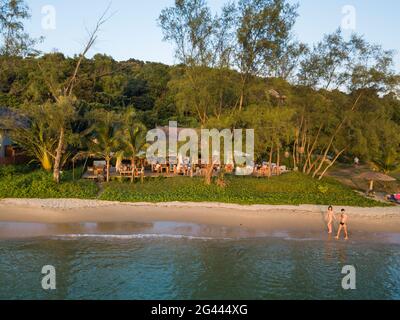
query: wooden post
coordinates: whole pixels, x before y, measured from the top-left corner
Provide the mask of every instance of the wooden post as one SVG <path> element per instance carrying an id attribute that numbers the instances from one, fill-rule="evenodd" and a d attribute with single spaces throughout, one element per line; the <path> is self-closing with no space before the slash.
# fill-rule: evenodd
<path id="1" fill-rule="evenodd" d="M 81 177 L 79 178 L 82 178 L 82 176 L 85 172 L 86 167 L 88 160 L 89 156 L 87 156 L 83 167 Z"/>
<path id="2" fill-rule="evenodd" d="M 277 150 L 277 175 L 279 176 L 281 174 L 280 169 L 280 146 L 278 141 Z"/>

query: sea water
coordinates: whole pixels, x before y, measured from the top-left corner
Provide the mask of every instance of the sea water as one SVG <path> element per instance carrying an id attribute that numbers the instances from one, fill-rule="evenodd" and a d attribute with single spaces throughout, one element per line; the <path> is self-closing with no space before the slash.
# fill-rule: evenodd
<path id="1" fill-rule="evenodd" d="M 395 235 L 377 235 L 346 242 L 312 235 L 291 235 L 285 231 L 267 235 L 228 237 L 225 232 L 222 237 L 180 234 L 152 233 L 114 233 L 72 233 L 0 240 L 0 299 L 400 299 L 400 245 Z M 41 270 L 44 265 L 53 265 L 56 271 L 56 290 L 44 291 L 41 285 L 42 277 Z M 342 286 L 342 268 L 347 265 L 354 266 L 356 271 L 356 290 L 344 290 Z"/>

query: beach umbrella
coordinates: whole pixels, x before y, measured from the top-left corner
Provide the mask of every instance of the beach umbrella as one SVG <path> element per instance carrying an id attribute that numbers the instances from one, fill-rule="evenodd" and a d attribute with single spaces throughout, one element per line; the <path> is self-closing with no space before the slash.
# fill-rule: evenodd
<path id="1" fill-rule="evenodd" d="M 374 185 L 374 181 L 391 182 L 396 181 L 396 179 L 392 177 L 382 173 L 376 172 L 366 172 L 357 176 L 357 178 L 362 179 L 368 180 L 370 182 L 370 186 L 369 190 L 372 191 L 373 191 Z"/>

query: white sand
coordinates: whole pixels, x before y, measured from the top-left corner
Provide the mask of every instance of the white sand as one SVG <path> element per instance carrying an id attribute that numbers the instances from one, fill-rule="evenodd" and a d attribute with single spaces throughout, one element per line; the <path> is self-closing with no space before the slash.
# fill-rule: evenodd
<path id="1" fill-rule="evenodd" d="M 2 199 L 0 203 L 0 221 L 59 223 L 90 222 L 118 222 L 129 221 L 144 222 L 165 221 L 186 222 L 233 227 L 244 227 L 263 230 L 294 230 L 305 231 L 320 230 L 325 228 L 324 216 L 327 206 L 310 205 L 292 206 L 286 205 L 282 206 L 262 205 L 242 205 L 204 202 L 200 203 L 179 202 L 159 203 L 126 203 L 92 200 L 64 199 Z M 360 231 L 377 232 L 400 232 L 400 206 L 395 207 L 380 207 L 372 208 L 344 207 L 349 215 L 349 226 Z M 342 207 L 335 207 L 335 211 L 338 215 Z"/>

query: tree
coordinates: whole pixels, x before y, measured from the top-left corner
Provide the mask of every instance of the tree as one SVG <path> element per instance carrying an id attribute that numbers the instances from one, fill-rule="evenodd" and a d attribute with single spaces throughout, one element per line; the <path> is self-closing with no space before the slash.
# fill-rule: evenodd
<path id="1" fill-rule="evenodd" d="M 55 117 L 58 117 L 58 113 L 54 113 L 53 106 L 49 103 L 39 106 L 33 105 L 29 105 L 20 110 L 17 117 L 14 117 L 10 120 L 11 136 L 14 142 L 18 143 L 26 152 L 28 156 L 30 156 L 38 162 L 44 170 L 51 171 L 53 167 L 55 150 L 57 139 L 58 126 Z"/>
<path id="2" fill-rule="evenodd" d="M 214 26 L 213 20 L 211 16 L 211 11 L 204 0 L 175 0 L 175 6 L 163 9 L 158 20 L 163 32 L 165 41 L 172 41 L 175 45 L 175 57 L 186 66 L 207 66 L 211 59 L 212 54 L 210 44 L 212 34 Z"/>
<path id="3" fill-rule="evenodd" d="M 280 108 L 265 106 L 259 106 L 253 105 L 243 112 L 243 118 L 247 125 L 255 130 L 255 142 L 256 140 L 255 151 L 258 159 L 262 159 L 266 155 L 270 164 L 270 168 L 272 168 L 272 161 L 276 160 L 277 167 L 279 167 L 281 163 L 281 154 L 283 147 L 289 143 L 293 138 L 294 135 L 292 122 L 295 112 L 294 108 L 283 107 L 285 108 Z M 271 169 L 269 172 L 269 176 L 273 175 Z M 279 169 L 277 173 L 279 174 Z"/>
<path id="4" fill-rule="evenodd" d="M 234 17 L 235 9 L 233 5 L 229 4 L 223 7 L 219 16 L 211 17 L 211 11 L 204 0 L 177 0 L 174 7 L 164 9 L 160 15 L 159 22 L 164 34 L 164 40 L 173 42 L 175 46 L 175 55 L 181 64 L 173 73 L 170 87 L 176 94 L 176 100 L 177 108 L 183 113 L 187 112 L 196 117 L 201 126 L 205 126 L 210 117 L 220 117 L 225 110 L 233 109 L 238 100 L 232 96 L 231 88 L 234 83 L 229 77 L 231 72 L 229 68 L 232 63 L 234 42 Z"/>
<path id="5" fill-rule="evenodd" d="M 182 74 L 181 81 L 175 83 L 175 88 L 183 89 L 180 95 L 183 99 L 183 102 L 177 101 L 185 109 L 189 108 L 194 110 L 199 119 L 202 124 L 206 122 L 208 104 L 205 90 L 203 85 L 204 77 L 212 60 L 212 49 L 211 47 L 214 22 L 211 16 L 211 11 L 204 0 L 176 0 L 174 6 L 162 10 L 159 18 L 159 22 L 163 32 L 165 41 L 173 42 L 175 46 L 175 55 L 178 61 L 182 63 Z"/>
<path id="6" fill-rule="evenodd" d="M 50 81 L 51 77 L 48 76 L 39 63 L 39 67 L 42 71 L 44 80 L 45 81 L 52 96 L 55 102 L 55 108 L 61 113 L 63 113 L 64 108 L 73 109 L 74 107 L 73 101 L 75 100 L 74 89 L 77 82 L 80 69 L 86 55 L 96 41 L 101 27 L 107 20 L 107 15 L 109 8 L 108 8 L 99 19 L 92 32 L 90 32 L 88 40 L 83 50 L 77 60 L 71 75 L 69 77 L 65 82 L 61 84 Z M 53 178 L 56 183 L 60 183 L 60 171 L 62 167 L 61 161 L 66 148 L 67 139 L 66 138 L 66 128 L 71 121 L 70 117 L 64 117 L 59 124 L 60 127 L 59 132 L 57 148 L 56 147 L 53 171 Z M 67 114 L 73 114 L 72 112 Z"/>
<path id="7" fill-rule="evenodd" d="M 122 152 L 123 142 L 122 138 L 123 134 L 122 120 L 117 114 L 111 111 L 104 111 L 96 110 L 87 114 L 87 118 L 91 126 L 85 131 L 86 141 L 86 147 L 88 151 L 80 152 L 89 156 L 103 158 L 106 162 L 106 181 L 110 182 L 110 172 L 111 160 L 120 152 Z"/>
<path id="8" fill-rule="evenodd" d="M 124 151 L 124 156 L 131 160 L 131 164 L 133 169 L 135 168 L 135 162 L 137 157 L 139 156 L 140 152 L 144 151 L 147 144 L 146 137 L 147 131 L 145 126 L 139 121 L 135 111 L 133 108 L 129 108 L 126 112 L 123 119 L 123 142 L 125 146 Z"/>
<path id="9" fill-rule="evenodd" d="M 32 39 L 25 31 L 24 24 L 24 20 L 30 18 L 29 9 L 24 0 L 0 0 L 0 54 L 2 55 L 11 57 L 20 56 L 24 57 L 28 55 L 37 53 L 37 51 L 33 49 L 34 45 L 41 39 Z"/>
<path id="10" fill-rule="evenodd" d="M 400 166 L 400 137 L 398 133 L 400 132 L 400 126 L 387 119 L 385 116 L 375 121 L 373 125 L 375 129 L 375 133 L 379 141 L 378 149 L 375 153 L 371 155 L 371 159 L 374 164 L 378 169 L 386 174 L 399 168 Z"/>
<path id="11" fill-rule="evenodd" d="M 301 63 L 301 69 L 298 75 L 299 82 L 304 85 L 311 86 L 314 88 L 333 89 L 333 90 L 342 89 L 350 91 L 371 88 L 384 93 L 393 89 L 396 83 L 396 76 L 393 69 L 394 64 L 393 59 L 393 51 L 383 50 L 381 46 L 370 44 L 360 36 L 353 34 L 348 42 L 344 38 L 340 28 L 331 34 L 325 35 L 322 41 L 318 42 Z"/>
<path id="12" fill-rule="evenodd" d="M 240 0 L 238 6 L 239 16 L 237 30 L 236 64 L 240 72 L 242 80 L 241 81 L 242 86 L 240 95 L 239 110 L 242 109 L 246 92 L 246 88 L 248 83 L 252 77 L 262 75 L 266 76 L 277 75 L 285 77 L 289 77 L 295 66 L 294 62 L 303 51 L 303 47 L 293 42 L 291 32 L 297 16 L 297 5 L 292 5 L 284 0 Z"/>
<path id="13" fill-rule="evenodd" d="M 313 134 L 316 138 L 308 150 L 307 160 L 304 164 L 303 171 L 321 179 L 340 156 L 344 154 L 349 148 L 348 139 L 341 139 L 342 132 L 355 121 L 357 116 L 364 116 L 356 111 L 362 105 L 364 99 L 370 99 L 371 93 L 377 95 L 392 91 L 395 86 L 396 78 L 393 69 L 393 57 L 392 52 L 383 50 L 380 46 L 370 44 L 361 37 L 354 34 L 347 42 L 343 37 L 342 33 L 339 28 L 335 33 L 328 35 L 311 50 L 306 59 L 302 61 L 299 76 L 300 84 L 313 87 L 314 89 L 321 88 L 325 90 L 333 90 L 328 94 L 332 96 L 340 89 L 349 91 L 351 100 L 346 103 L 351 107 L 343 106 L 345 111 L 337 119 L 336 125 L 327 132 L 327 125 L 322 123 L 317 133 L 314 128 Z M 307 139 L 309 129 L 303 115 L 297 131 L 297 137 L 294 147 L 294 153 L 298 155 L 298 137 L 302 137 L 302 149 L 310 145 Z M 320 151 L 320 155 L 313 161 L 313 151 Z M 336 152 L 332 160 L 328 161 L 329 156 L 332 151 Z M 329 98 L 330 103 L 340 97 L 336 95 L 333 99 Z M 326 140 L 320 147 L 319 139 Z"/>

